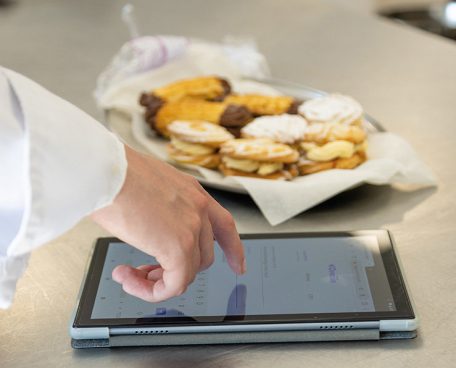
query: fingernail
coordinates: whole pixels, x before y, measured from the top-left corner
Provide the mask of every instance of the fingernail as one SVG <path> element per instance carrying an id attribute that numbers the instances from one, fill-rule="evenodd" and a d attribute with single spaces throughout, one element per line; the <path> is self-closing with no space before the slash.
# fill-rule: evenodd
<path id="1" fill-rule="evenodd" d="M 243 260 L 242 269 L 242 274 L 246 273 L 247 270 L 246 259 Z"/>

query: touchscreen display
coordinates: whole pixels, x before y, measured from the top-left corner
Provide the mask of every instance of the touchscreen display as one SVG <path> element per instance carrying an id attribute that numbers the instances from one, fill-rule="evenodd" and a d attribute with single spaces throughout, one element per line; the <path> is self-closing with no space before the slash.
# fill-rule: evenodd
<path id="1" fill-rule="evenodd" d="M 110 243 L 104 264 L 100 281 L 91 315 L 92 319 L 139 318 L 152 318 L 187 316 L 193 317 L 204 316 L 274 315 L 283 314 L 378 312 L 397 311 L 380 253 L 378 239 L 374 234 L 361 236 L 267 239 L 244 239 L 247 267 L 247 274 L 238 277 L 231 271 L 221 250 L 216 243 L 214 264 L 207 270 L 198 274 L 195 280 L 183 295 L 160 303 L 148 303 L 125 293 L 119 285 L 110 278 L 113 268 L 119 264 L 130 264 L 136 266 L 144 264 L 156 264 L 155 259 L 122 242 Z"/>

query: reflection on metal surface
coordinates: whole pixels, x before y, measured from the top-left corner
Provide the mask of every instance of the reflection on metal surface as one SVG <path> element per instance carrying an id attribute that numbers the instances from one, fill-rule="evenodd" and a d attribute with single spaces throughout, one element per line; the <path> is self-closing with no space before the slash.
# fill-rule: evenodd
<path id="1" fill-rule="evenodd" d="M 430 8 L 430 14 L 433 18 L 441 23 L 445 27 L 449 29 L 456 30 L 456 1 L 451 1 L 443 6 L 441 5 L 435 5 Z"/>
<path id="2" fill-rule="evenodd" d="M 13 0 L 0 0 L 0 10 L 5 7 L 5 8 L 11 5 L 13 5 Z"/>
<path id="3" fill-rule="evenodd" d="M 386 17 L 411 26 L 451 39 L 456 40 L 456 1 L 454 0 L 444 4 L 434 4 L 428 7 L 395 9 L 381 12 L 380 14 Z"/>

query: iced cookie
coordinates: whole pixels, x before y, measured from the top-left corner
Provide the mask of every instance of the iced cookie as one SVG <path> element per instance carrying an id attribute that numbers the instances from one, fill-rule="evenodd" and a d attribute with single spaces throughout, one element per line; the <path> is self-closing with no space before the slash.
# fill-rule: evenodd
<path id="1" fill-rule="evenodd" d="M 220 163 L 220 159 L 217 151 L 221 144 L 229 140 L 235 138 L 225 129 L 217 125 L 203 121 L 174 121 L 168 127 L 168 131 L 171 137 L 171 141 L 168 146 L 168 153 L 170 157 L 177 162 L 185 164 L 191 164 L 201 166 L 208 168 L 217 168 Z"/>
<path id="2" fill-rule="evenodd" d="M 363 119 L 363 108 L 358 102 L 351 97 L 339 94 L 332 94 L 330 95 L 317 98 L 306 101 L 298 107 L 298 112 L 303 116 L 311 123 L 327 123 L 351 125 L 362 125 Z"/>
<path id="3" fill-rule="evenodd" d="M 290 180 L 298 174 L 294 163 L 299 159 L 299 153 L 288 145 L 277 143 L 269 139 L 236 139 L 225 142 L 220 148 L 221 162 L 219 169 L 224 175 L 235 175 L 271 179 L 285 179 Z"/>
<path id="4" fill-rule="evenodd" d="M 258 117 L 241 129 L 241 136 L 245 138 L 268 138 L 276 142 L 293 145 L 303 140 L 308 129 L 307 121 L 302 117 L 298 115 L 282 114 L 282 115 Z"/>
<path id="5" fill-rule="evenodd" d="M 358 166 L 366 160 L 366 140 L 359 144 L 356 144 L 352 142 L 339 140 L 326 143 L 322 145 L 306 142 L 301 143 L 301 147 L 303 154 L 299 160 L 297 165 L 301 176 L 317 172 L 334 168 L 343 169 L 352 169 Z"/>
<path id="6" fill-rule="evenodd" d="M 303 140 L 313 142 L 318 144 L 322 144 L 333 141 L 339 140 L 343 140 L 359 144 L 366 140 L 367 135 L 365 131 L 362 127 L 355 125 L 349 125 L 326 123 L 316 123 L 312 124 L 309 124 L 304 135 Z"/>

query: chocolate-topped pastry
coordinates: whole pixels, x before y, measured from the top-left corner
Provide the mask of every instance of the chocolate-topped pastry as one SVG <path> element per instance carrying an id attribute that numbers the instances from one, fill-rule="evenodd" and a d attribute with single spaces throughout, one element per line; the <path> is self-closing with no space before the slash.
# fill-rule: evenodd
<path id="1" fill-rule="evenodd" d="M 166 135 L 166 131 L 167 117 L 174 108 L 178 118 L 187 119 L 187 116 L 203 116 L 202 111 L 198 111 L 200 105 L 195 102 L 222 101 L 231 91 L 231 87 L 228 81 L 219 77 L 209 76 L 211 77 L 200 77 L 178 81 L 153 90 L 147 93 L 145 92 L 141 94 L 139 103 L 146 108 L 145 115 L 145 119 L 153 129 L 162 135 Z M 191 108 L 185 103 L 181 106 L 175 104 L 187 99 L 193 99 L 195 107 Z M 160 114 L 165 116 L 156 117 L 157 113 L 167 104 L 171 104 Z M 236 109 L 230 109 L 230 116 L 234 113 Z M 214 110 L 214 105 L 208 110 Z M 160 128 L 157 128 L 158 121 Z M 190 109 L 195 111 L 190 113 Z M 208 111 L 209 116 L 212 111 Z M 181 112 L 185 116 L 180 116 Z"/>
<path id="2" fill-rule="evenodd" d="M 154 116 L 156 113 L 165 102 L 164 100 L 152 94 L 144 93 L 142 93 L 140 97 L 139 103 L 143 106 L 147 108 L 145 114 L 146 120 L 150 117 Z"/>
<path id="3" fill-rule="evenodd" d="M 243 127 L 241 126 L 237 126 L 239 127 L 224 127 L 236 138 L 240 138 L 241 136 L 241 130 Z"/>
<path id="4" fill-rule="evenodd" d="M 142 92 L 140 96 L 139 102 L 142 106 L 146 107 L 152 102 L 156 99 L 156 97 L 152 95 L 145 92 Z"/>
<path id="5" fill-rule="evenodd" d="M 167 126 L 175 120 L 200 120 L 223 126 L 238 127 L 242 127 L 252 119 L 251 113 L 244 107 L 236 105 L 230 105 L 223 102 L 213 102 L 191 98 L 187 98 L 182 100 L 174 102 L 169 102 L 164 104 L 157 110 L 155 114 L 151 114 L 146 117 L 146 120 L 152 128 L 156 130 L 161 135 L 168 137 Z"/>
<path id="6" fill-rule="evenodd" d="M 146 94 L 150 96 L 161 99 L 164 102 L 175 102 L 189 97 L 199 99 L 211 101 L 222 101 L 231 91 L 231 87 L 228 81 L 222 78 L 213 76 L 207 77 L 200 77 L 178 81 L 167 85 L 163 87 L 157 88 Z M 140 102 L 142 104 L 141 100 L 143 100 L 146 107 L 149 103 L 147 97 L 141 97 Z"/>
<path id="7" fill-rule="evenodd" d="M 298 108 L 304 101 L 297 99 L 293 99 L 292 103 L 291 104 L 286 113 L 291 114 L 298 114 Z"/>
<path id="8" fill-rule="evenodd" d="M 254 116 L 273 115 L 278 115 L 286 113 L 293 114 L 297 114 L 297 107 L 302 103 L 298 100 L 289 96 L 272 96 L 252 94 L 237 95 L 233 94 L 225 98 L 225 102 L 244 106 L 250 110 Z"/>
<path id="9" fill-rule="evenodd" d="M 240 127 L 244 126 L 247 122 L 251 121 L 253 117 L 250 111 L 244 106 L 230 104 L 226 106 L 226 107 L 222 115 L 221 115 L 219 123 L 225 127 Z"/>
<path id="10" fill-rule="evenodd" d="M 227 80 L 220 78 L 219 79 L 219 80 L 223 89 L 223 92 L 218 96 L 207 100 L 218 102 L 220 102 L 224 100 L 226 96 L 228 96 L 231 92 L 231 86 Z"/>

